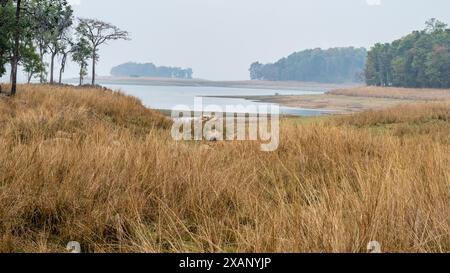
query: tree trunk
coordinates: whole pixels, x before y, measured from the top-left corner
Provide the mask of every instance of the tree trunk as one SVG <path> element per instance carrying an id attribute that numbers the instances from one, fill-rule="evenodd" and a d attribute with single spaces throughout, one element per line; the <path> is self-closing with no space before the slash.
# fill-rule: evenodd
<path id="1" fill-rule="evenodd" d="M 14 65 L 13 57 L 10 62 L 11 71 L 10 72 L 10 79 L 9 79 L 10 81 L 8 82 L 12 84 L 13 80 L 13 75 L 12 70 L 13 72 L 12 68 Z"/>
<path id="2" fill-rule="evenodd" d="M 28 78 L 27 83 L 30 84 L 31 80 L 33 76 L 33 75 L 31 72 L 28 76 Z"/>
<path id="3" fill-rule="evenodd" d="M 39 49 L 40 58 L 41 64 L 44 64 L 44 50 L 42 46 L 40 46 Z M 44 71 L 41 71 L 40 74 L 40 83 L 43 84 L 45 80 L 44 77 Z"/>
<path id="4" fill-rule="evenodd" d="M 61 84 L 62 84 L 62 80 L 63 68 L 60 68 L 59 77 L 58 83 Z"/>
<path id="5" fill-rule="evenodd" d="M 16 23 L 15 39 L 15 43 L 13 61 L 13 65 L 11 68 L 12 81 L 11 90 L 11 96 L 15 96 L 17 89 L 17 73 L 19 54 L 20 31 L 20 16 L 21 0 L 17 0 L 16 15 L 16 20 L 15 25 Z"/>
<path id="6" fill-rule="evenodd" d="M 93 53 L 92 69 L 92 85 L 95 85 L 95 79 L 96 67 L 95 69 L 96 61 L 96 49 L 94 46 Z"/>
<path id="7" fill-rule="evenodd" d="M 60 71 L 59 76 L 59 84 L 62 84 L 62 76 L 65 70 L 65 67 L 67 58 L 67 54 L 65 53 L 64 53 L 62 58 Z"/>
<path id="8" fill-rule="evenodd" d="M 82 65 L 80 66 L 79 77 L 79 86 L 82 86 L 83 82 L 83 76 L 84 66 Z"/>
<path id="9" fill-rule="evenodd" d="M 54 84 L 54 60 L 56 56 L 56 53 L 52 53 L 51 58 L 50 76 L 50 84 Z"/>
<path id="10" fill-rule="evenodd" d="M 0 48 L 0 56 L 3 56 L 4 52 L 4 50 Z M 2 92 L 2 88 L 0 84 L 0 95 Z M 2 4 L 3 6 L 3 3 Z"/>

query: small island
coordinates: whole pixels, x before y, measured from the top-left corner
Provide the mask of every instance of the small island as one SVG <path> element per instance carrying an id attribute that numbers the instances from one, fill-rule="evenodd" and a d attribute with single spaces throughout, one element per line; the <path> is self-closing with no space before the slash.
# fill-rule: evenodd
<path id="1" fill-rule="evenodd" d="M 111 75 L 117 77 L 153 77 L 164 78 L 187 79 L 192 79 L 193 74 L 193 70 L 190 68 L 185 69 L 177 67 L 157 66 L 152 63 L 140 63 L 128 62 L 112 68 Z"/>

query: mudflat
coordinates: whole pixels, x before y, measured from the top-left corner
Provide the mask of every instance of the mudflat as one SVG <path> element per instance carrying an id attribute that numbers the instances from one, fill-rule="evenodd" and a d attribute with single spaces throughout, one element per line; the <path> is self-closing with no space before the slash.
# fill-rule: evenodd
<path id="1" fill-rule="evenodd" d="M 316 95 L 291 95 L 269 96 L 235 96 L 235 98 L 242 98 L 259 102 L 276 103 L 288 107 L 311 109 L 318 109 L 330 111 L 337 113 L 345 113 L 358 112 L 366 110 L 377 110 L 403 104 L 432 101 L 446 101 L 450 100 L 450 89 L 424 89 L 402 88 L 380 87 L 372 87 L 360 86 L 358 87 L 351 87 L 331 90 L 324 94 Z"/>
<path id="2" fill-rule="evenodd" d="M 345 88 L 354 87 L 354 84 L 332 84 L 308 82 L 298 82 L 294 81 L 290 82 L 272 81 L 256 81 L 252 80 L 234 81 L 214 81 L 199 79 L 186 79 L 164 78 L 134 77 L 98 77 L 97 80 L 99 84 L 136 85 L 165 86 L 185 86 L 214 87 L 237 88 L 271 89 L 276 90 L 309 90 L 313 91 L 318 90 L 331 90 L 341 88 Z M 89 79 L 85 80 L 89 82 Z"/>

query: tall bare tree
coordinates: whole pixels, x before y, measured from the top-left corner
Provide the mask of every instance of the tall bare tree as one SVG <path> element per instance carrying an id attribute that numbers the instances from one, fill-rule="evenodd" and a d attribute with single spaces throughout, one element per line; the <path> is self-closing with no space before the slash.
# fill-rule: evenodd
<path id="1" fill-rule="evenodd" d="M 52 14 L 54 9 L 51 7 L 55 6 L 50 1 L 34 0 L 30 0 L 26 1 L 27 9 L 29 12 L 28 16 L 32 19 L 33 25 L 32 24 L 33 38 L 39 53 L 41 63 L 44 65 L 44 69 L 40 73 L 40 83 L 44 83 L 46 80 L 46 75 L 47 73 L 45 67 L 46 66 L 44 58 L 47 53 L 51 35 L 50 31 L 52 27 L 51 18 L 54 17 L 49 15 Z"/>
<path id="2" fill-rule="evenodd" d="M 67 60 L 70 54 L 72 54 L 74 49 L 74 43 L 70 33 L 64 37 L 62 39 L 60 43 L 61 43 L 60 54 L 61 58 L 59 76 L 59 84 L 63 83 L 62 82 L 62 76 L 65 71 Z"/>
<path id="3" fill-rule="evenodd" d="M 73 23 L 73 11 L 71 7 L 66 0 L 52 0 L 52 9 L 48 10 L 51 16 L 50 24 L 51 22 L 50 37 L 50 41 L 48 45 L 48 49 L 50 53 L 50 83 L 53 84 L 54 82 L 54 65 L 56 56 L 61 53 L 61 50 L 65 48 L 65 43 L 64 38 L 67 37 L 71 27 Z"/>
<path id="4" fill-rule="evenodd" d="M 96 69 L 96 63 L 99 57 L 98 52 L 100 46 L 112 40 L 129 40 L 129 33 L 126 31 L 120 29 L 116 26 L 99 20 L 91 19 L 79 19 L 79 24 L 77 28 L 77 32 L 88 40 L 91 45 L 92 51 L 92 85 L 95 85 Z"/>

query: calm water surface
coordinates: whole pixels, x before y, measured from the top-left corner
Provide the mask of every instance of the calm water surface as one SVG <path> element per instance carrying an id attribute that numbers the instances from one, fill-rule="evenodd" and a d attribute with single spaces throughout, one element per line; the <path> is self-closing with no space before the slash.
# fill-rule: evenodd
<path id="1" fill-rule="evenodd" d="M 201 97 L 203 100 L 203 105 L 217 105 L 224 108 L 228 105 L 241 105 L 245 106 L 252 105 L 260 105 L 261 103 L 255 102 L 248 100 L 236 98 L 218 98 L 221 96 L 267 96 L 279 94 L 280 95 L 299 95 L 322 94 L 326 91 L 296 90 L 277 90 L 261 89 L 239 88 L 209 87 L 200 87 L 160 86 L 133 85 L 103 84 L 106 87 L 115 90 L 119 90 L 128 95 L 134 96 L 140 99 L 146 107 L 156 109 L 171 110 L 180 105 L 185 105 L 194 110 L 194 99 Z M 281 107 L 282 114 L 286 114 L 300 116 L 315 116 L 327 113 L 321 110 L 307 109 L 301 109 L 285 107 Z"/>

